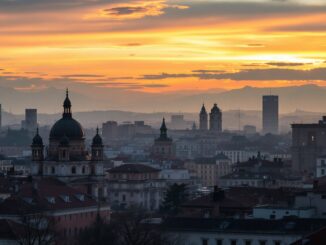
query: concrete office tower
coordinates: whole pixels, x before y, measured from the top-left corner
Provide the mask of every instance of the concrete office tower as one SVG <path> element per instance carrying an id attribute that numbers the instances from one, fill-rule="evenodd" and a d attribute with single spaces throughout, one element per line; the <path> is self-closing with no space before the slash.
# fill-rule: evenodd
<path id="1" fill-rule="evenodd" d="M 206 110 L 204 103 L 203 105 L 200 112 L 199 117 L 199 130 L 208 130 L 208 114 Z"/>
<path id="2" fill-rule="evenodd" d="M 102 124 L 102 134 L 103 136 L 105 141 L 108 142 L 109 140 L 113 140 L 117 138 L 118 134 L 118 123 L 115 121 L 108 121 Z"/>
<path id="3" fill-rule="evenodd" d="M 22 128 L 23 128 L 31 132 L 35 132 L 37 127 L 37 109 L 25 109 L 25 119 L 22 123 Z"/>
<path id="4" fill-rule="evenodd" d="M 222 132 L 222 113 L 219 107 L 217 107 L 217 104 L 214 104 L 213 108 L 211 109 L 210 116 L 210 131 L 217 132 Z"/>
<path id="5" fill-rule="evenodd" d="M 279 101 L 278 96 L 274 95 L 267 95 L 263 96 L 263 134 L 271 133 L 272 134 L 278 134 L 279 120 Z"/>

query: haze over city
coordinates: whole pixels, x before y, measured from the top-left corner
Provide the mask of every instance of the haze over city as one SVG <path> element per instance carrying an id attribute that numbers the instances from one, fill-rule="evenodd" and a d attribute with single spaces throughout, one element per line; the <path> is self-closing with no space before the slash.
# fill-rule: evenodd
<path id="1" fill-rule="evenodd" d="M 0 245 L 325 245 L 326 235 L 326 0 L 0 0 Z"/>

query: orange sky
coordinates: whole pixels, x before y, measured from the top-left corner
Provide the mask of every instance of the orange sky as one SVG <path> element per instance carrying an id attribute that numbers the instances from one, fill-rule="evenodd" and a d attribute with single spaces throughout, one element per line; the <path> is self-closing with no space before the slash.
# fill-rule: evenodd
<path id="1" fill-rule="evenodd" d="M 253 1 L 241 0 L 228 1 L 212 0 L 118 0 L 74 0 L 70 1 L 34 0 L 29 1 L 17 0 L 18 3 L 8 1 L 0 3 L 0 84 L 22 90 L 37 90 L 52 87 L 66 87 L 65 81 L 76 84 L 85 83 L 103 89 L 118 88 L 124 90 L 136 90 L 148 92 L 171 92 L 187 90 L 206 90 L 218 88 L 229 89 L 246 86 L 269 87 L 294 85 L 310 83 L 325 85 L 326 73 L 326 2 L 317 0 L 306 1 L 294 0 L 282 1 L 260 0 Z M 261 72 L 266 79 L 257 79 L 256 72 Z M 308 75 L 304 76 L 298 70 L 306 70 Z M 248 70 L 250 74 L 242 74 Z"/>

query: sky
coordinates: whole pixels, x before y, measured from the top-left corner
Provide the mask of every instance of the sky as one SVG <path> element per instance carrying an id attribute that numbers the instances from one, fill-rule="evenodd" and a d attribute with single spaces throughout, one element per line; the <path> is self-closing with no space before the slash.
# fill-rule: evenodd
<path id="1" fill-rule="evenodd" d="M 79 92 L 116 90 L 125 92 L 172 93 L 212 91 L 220 89 L 229 90 L 246 86 L 263 87 L 277 87 L 308 84 L 326 85 L 326 0 L 68 0 L 0 0 L 0 86 L 8 87 L 27 92 L 38 91 L 53 87 L 58 88 L 69 87 Z"/>

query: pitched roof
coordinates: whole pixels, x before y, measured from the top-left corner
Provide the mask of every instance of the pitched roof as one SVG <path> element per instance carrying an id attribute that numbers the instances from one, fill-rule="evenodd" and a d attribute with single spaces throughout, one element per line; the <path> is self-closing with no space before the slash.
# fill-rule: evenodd
<path id="1" fill-rule="evenodd" d="M 44 178 L 39 180 L 33 180 L 33 182 L 27 182 L 22 184 L 18 193 L 0 203 L 0 214 L 4 215 L 8 214 L 33 213 L 36 211 L 50 211 L 72 209 L 78 208 L 95 207 L 97 206 L 97 202 L 85 193 L 68 186 L 62 182 L 58 180 L 50 178 Z"/>

